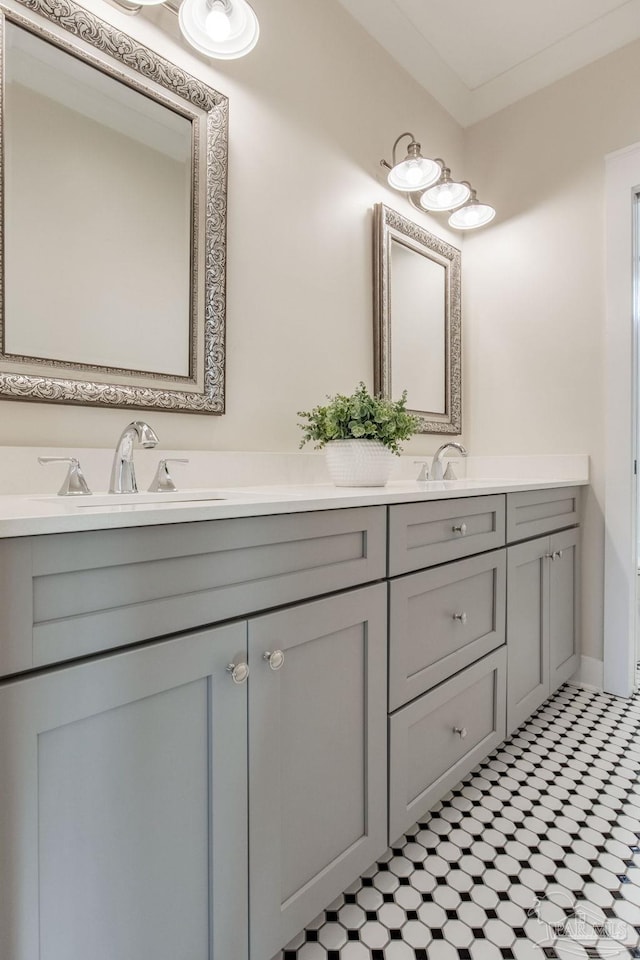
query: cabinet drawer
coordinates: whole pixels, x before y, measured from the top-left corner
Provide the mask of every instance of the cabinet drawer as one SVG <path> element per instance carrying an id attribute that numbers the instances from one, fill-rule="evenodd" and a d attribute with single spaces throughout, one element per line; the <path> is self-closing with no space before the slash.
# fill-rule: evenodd
<path id="1" fill-rule="evenodd" d="M 28 605 L 21 593 L 14 600 L 26 606 L 21 620 L 14 611 L 13 619 L 25 625 L 22 641 L 26 649 L 33 650 L 31 667 L 44 665 L 151 638 L 167 635 L 383 578 L 385 571 L 385 507 L 370 507 L 322 512 L 224 520 L 122 530 L 64 534 L 30 538 Z"/>
<path id="2" fill-rule="evenodd" d="M 494 652 L 414 702 L 402 708 L 390 717 L 390 766 L 389 839 L 392 843 L 431 807 L 476 764 L 505 738 L 505 698 L 506 652 L 502 649 Z"/>
<path id="3" fill-rule="evenodd" d="M 579 523 L 580 499 L 580 487 L 565 487 L 560 488 L 516 492 L 507 494 L 506 502 L 507 528 L 507 539 L 509 543 L 534 537 Z"/>
<path id="4" fill-rule="evenodd" d="M 389 708 L 394 710 L 451 676 L 505 642 L 506 552 L 500 550 L 403 577 L 390 584 L 389 687 Z"/>
<path id="5" fill-rule="evenodd" d="M 419 503 L 394 505 L 389 508 L 389 575 L 393 576 L 503 546 L 505 541 L 505 520 L 504 495 L 494 495 Z"/>

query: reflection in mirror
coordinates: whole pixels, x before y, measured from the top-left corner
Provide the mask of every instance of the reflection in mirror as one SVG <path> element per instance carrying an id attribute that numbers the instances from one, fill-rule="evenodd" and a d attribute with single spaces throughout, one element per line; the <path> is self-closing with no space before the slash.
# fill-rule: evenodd
<path id="1" fill-rule="evenodd" d="M 191 123 L 185 118 L 11 23 L 5 32 L 5 312 L 5 353 L 85 365 L 98 365 L 182 376 L 190 375 L 190 294 Z M 32 283 L 36 264 L 39 283 Z M 46 290 L 46 310 L 41 293 Z"/>
<path id="2" fill-rule="evenodd" d="M 390 333 L 391 381 L 407 389 L 410 406 L 421 411 L 445 414 L 445 371 L 442 359 L 445 354 L 445 325 L 443 321 L 445 309 L 445 267 L 392 236 L 390 247 L 390 299 L 394 319 Z"/>
<path id="3" fill-rule="evenodd" d="M 42 0 L 28 0 L 29 10 L 38 10 L 53 26 L 0 5 L 4 62 L 2 128 L 4 193 L 2 226 L 3 306 L 1 324 L 0 395 L 17 398 L 216 413 L 224 412 L 224 318 L 226 159 L 226 99 L 68 0 L 56 8 Z M 67 32 L 89 40 L 69 39 Z"/>
<path id="4" fill-rule="evenodd" d="M 460 251 L 380 203 L 375 210 L 375 390 L 396 399 L 406 388 L 409 408 L 421 418 L 423 433 L 461 433 L 460 310 Z"/>

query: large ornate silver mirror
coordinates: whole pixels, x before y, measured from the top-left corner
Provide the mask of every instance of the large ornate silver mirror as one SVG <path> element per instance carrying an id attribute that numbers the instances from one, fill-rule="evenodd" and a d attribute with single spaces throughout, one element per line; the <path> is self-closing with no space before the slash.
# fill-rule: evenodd
<path id="1" fill-rule="evenodd" d="M 375 390 L 396 399 L 405 388 L 408 394 L 408 406 L 422 421 L 421 433 L 461 433 L 461 252 L 384 205 L 377 204 L 374 213 L 374 300 Z"/>
<path id="2" fill-rule="evenodd" d="M 0 395 L 5 398 L 206 413 L 224 413 L 225 253 L 226 231 L 227 98 L 68 0 L 19 0 L 10 6 L 0 2 L 0 37 L 3 61 L 1 133 L 2 149 L 2 190 L 0 352 Z"/>

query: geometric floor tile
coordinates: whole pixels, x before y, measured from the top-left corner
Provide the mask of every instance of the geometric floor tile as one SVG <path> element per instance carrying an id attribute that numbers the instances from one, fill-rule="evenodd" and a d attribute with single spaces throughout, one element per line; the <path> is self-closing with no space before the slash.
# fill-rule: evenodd
<path id="1" fill-rule="evenodd" d="M 563 960 L 640 958 L 640 693 L 626 700 L 565 685 L 535 715 L 463 780 L 370 869 L 273 960 Z"/>

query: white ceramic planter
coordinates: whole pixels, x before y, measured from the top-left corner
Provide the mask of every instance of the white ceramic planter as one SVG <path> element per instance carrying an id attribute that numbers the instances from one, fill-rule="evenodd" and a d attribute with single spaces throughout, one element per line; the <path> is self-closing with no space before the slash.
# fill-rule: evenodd
<path id="1" fill-rule="evenodd" d="M 325 447 L 326 462 L 333 484 L 341 487 L 384 486 L 389 479 L 394 461 L 394 453 L 378 440 L 354 439 L 329 441 Z"/>

